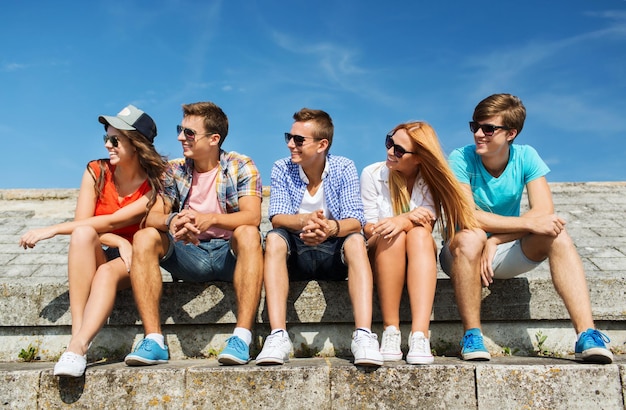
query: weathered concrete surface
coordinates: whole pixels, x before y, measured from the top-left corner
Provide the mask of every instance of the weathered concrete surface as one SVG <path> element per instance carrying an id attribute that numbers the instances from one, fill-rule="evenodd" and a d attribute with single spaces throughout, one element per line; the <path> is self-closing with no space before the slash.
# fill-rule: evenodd
<path id="1" fill-rule="evenodd" d="M 486 364 L 467 363 L 454 359 L 437 357 L 433 365 L 419 366 L 392 364 L 375 369 L 356 367 L 346 360 L 337 358 L 315 359 L 295 359 L 283 366 L 259 367 L 252 364 L 235 367 L 220 366 L 215 360 L 184 360 L 151 367 L 129 368 L 120 363 L 90 365 L 82 379 L 52 377 L 52 364 L 0 364 L 0 374 L 4 383 L 0 384 L 1 405 L 12 408 L 79 408 L 126 409 L 147 408 L 170 409 L 177 408 L 254 409 L 274 408 L 295 409 L 412 409 L 416 408 L 493 409 L 545 408 L 554 409 L 621 409 L 624 405 L 624 388 L 620 376 L 626 369 L 623 362 L 606 366 L 578 364 L 569 360 L 542 358 L 497 358 Z"/>

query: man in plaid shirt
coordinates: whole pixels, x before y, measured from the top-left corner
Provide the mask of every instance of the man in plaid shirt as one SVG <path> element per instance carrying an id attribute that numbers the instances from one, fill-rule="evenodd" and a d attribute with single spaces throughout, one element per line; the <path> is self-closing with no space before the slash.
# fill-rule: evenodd
<path id="1" fill-rule="evenodd" d="M 162 288 L 160 266 L 169 271 L 174 280 L 194 282 L 224 281 L 233 282 L 237 300 L 237 325 L 225 348 L 217 358 L 225 365 L 244 364 L 250 360 L 249 348 L 252 338 L 251 331 L 259 304 L 263 277 L 263 257 L 259 227 L 261 218 L 262 183 L 258 170 L 250 158 L 235 152 L 224 152 L 221 146 L 228 132 L 228 118 L 218 106 L 209 101 L 183 105 L 183 123 L 177 127 L 178 139 L 182 145 L 184 158 L 170 161 L 170 170 L 166 178 L 164 197 L 164 207 L 154 206 L 145 222 L 148 227 L 137 232 L 134 242 L 131 275 L 133 293 L 144 327 L 145 337 L 125 359 L 127 365 L 148 365 L 167 362 L 169 355 L 160 327 L 159 304 Z"/>
<path id="2" fill-rule="evenodd" d="M 292 343 L 286 331 L 286 307 L 290 280 L 348 280 L 349 292 L 353 308 L 356 328 L 353 334 L 352 351 L 357 365 L 380 366 L 383 361 L 376 335 L 371 332 L 373 277 L 367 254 L 365 238 L 360 232 L 365 222 L 358 175 L 354 163 L 346 158 L 329 154 L 334 128 L 330 116 L 324 111 L 304 108 L 294 115 L 294 122 L 290 132 L 285 134 L 285 141 L 292 156 L 275 162 L 272 170 L 269 215 L 273 228 L 266 236 L 264 278 L 267 307 L 272 331 L 265 341 L 263 349 L 256 359 L 258 365 L 282 364 L 289 359 Z"/>

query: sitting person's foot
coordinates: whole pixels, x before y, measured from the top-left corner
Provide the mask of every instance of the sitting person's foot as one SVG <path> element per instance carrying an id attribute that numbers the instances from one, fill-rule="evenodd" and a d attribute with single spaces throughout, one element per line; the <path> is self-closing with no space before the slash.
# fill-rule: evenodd
<path id="1" fill-rule="evenodd" d="M 292 349 L 292 343 L 286 331 L 282 330 L 278 330 L 271 333 L 266 339 L 262 349 L 256 359 L 256 365 L 281 365 L 289 361 L 289 356 Z"/>
<path id="2" fill-rule="evenodd" d="M 613 360 L 613 355 L 610 350 L 606 347 L 605 343 L 609 343 L 610 339 L 603 333 L 595 329 L 590 328 L 581 334 L 575 345 L 575 355 L 576 359 L 580 359 L 585 362 L 603 364 L 610 364 Z"/>
<path id="3" fill-rule="evenodd" d="M 241 338 L 233 335 L 227 339 L 227 345 L 218 356 L 218 362 L 225 365 L 239 365 L 248 363 L 250 360 L 249 351 L 249 347 Z"/>
<path id="4" fill-rule="evenodd" d="M 351 350 L 354 356 L 354 365 L 371 366 L 378 366 L 382 365 L 384 360 L 382 354 L 380 353 L 378 339 L 376 334 L 364 329 L 359 328 L 354 331 L 351 346 Z"/>
<path id="5" fill-rule="evenodd" d="M 137 344 L 133 352 L 126 356 L 125 361 L 126 365 L 131 366 L 138 366 L 151 365 L 163 363 L 167 363 L 169 358 L 169 354 L 167 346 L 162 347 L 155 341 L 151 339 L 144 339 L 141 342 Z"/>
<path id="6" fill-rule="evenodd" d="M 484 344 L 482 333 L 479 328 L 473 328 L 466 331 L 461 344 L 462 348 L 461 353 L 462 359 L 468 361 L 486 361 L 491 359 L 490 353 L 489 353 Z"/>
<path id="7" fill-rule="evenodd" d="M 391 325 L 385 328 L 382 335 L 382 340 L 381 344 L 380 351 L 383 357 L 384 361 L 398 361 L 402 359 L 403 354 L 401 348 L 401 332 L 395 326 Z"/>
<path id="8" fill-rule="evenodd" d="M 433 363 L 434 359 L 433 355 L 432 355 L 430 343 L 428 338 L 426 338 L 423 332 L 418 331 L 411 334 L 409 340 L 409 351 L 406 358 L 406 362 L 409 364 L 428 364 Z"/>
<path id="9" fill-rule="evenodd" d="M 81 377 L 85 373 L 86 367 L 86 356 L 77 354 L 77 353 L 66 351 L 61 356 L 56 364 L 55 364 L 53 372 L 54 376 L 73 377 Z"/>

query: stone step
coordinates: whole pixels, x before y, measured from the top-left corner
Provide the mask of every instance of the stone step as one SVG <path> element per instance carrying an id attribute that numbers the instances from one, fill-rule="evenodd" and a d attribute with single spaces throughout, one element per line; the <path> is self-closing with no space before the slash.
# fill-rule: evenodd
<path id="1" fill-rule="evenodd" d="M 233 367 L 220 366 L 215 360 L 186 360 L 150 367 L 130 368 L 121 363 L 95 363 L 88 365 L 85 376 L 80 378 L 59 378 L 52 376 L 52 363 L 0 363 L 0 376 L 4 382 L 0 386 L 1 404 L 8 408 L 71 408 L 128 409 L 146 408 L 165 409 L 195 409 L 199 408 L 232 409 L 270 408 L 285 409 L 394 409 L 438 408 L 495 410 L 531 408 L 552 409 L 624 409 L 626 387 L 626 362 L 622 361 L 606 366 L 581 364 L 568 359 L 504 357 L 478 363 L 462 362 L 457 359 L 437 357 L 434 364 L 425 366 L 411 366 L 401 362 L 388 364 L 376 369 L 358 367 L 341 358 L 295 359 L 283 366 L 261 367 L 251 364 Z"/>

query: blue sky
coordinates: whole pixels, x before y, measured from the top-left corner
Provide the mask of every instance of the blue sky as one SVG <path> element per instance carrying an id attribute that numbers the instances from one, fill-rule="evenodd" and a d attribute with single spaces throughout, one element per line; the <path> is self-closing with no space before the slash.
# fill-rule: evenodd
<path id="1" fill-rule="evenodd" d="M 0 135 L 4 157 L 0 164 L 0 188 L 78 188 L 86 162 L 106 156 L 98 114 L 112 115 L 131 102 L 154 117 L 159 131 L 155 144 L 160 153 L 174 159 L 182 154 L 174 129 L 181 119 L 181 104 L 209 100 L 219 104 L 230 118 L 230 131 L 223 148 L 249 154 L 260 168 L 264 185 L 268 185 L 272 162 L 288 154 L 282 135 L 291 127 L 293 113 L 303 107 L 323 109 L 333 117 L 336 135 L 331 152 L 354 159 L 358 169 L 385 158 L 384 135 L 399 122 L 424 119 L 435 127 L 445 151 L 473 142 L 467 125 L 476 103 L 492 93 L 507 92 L 520 96 L 527 109 L 527 122 L 516 142 L 533 145 L 552 169 L 548 181 L 626 181 L 626 0 L 418 1 L 323 0 L 318 2 L 261 0 L 195 1 L 59 1 L 3 2 L 0 30 Z"/>

